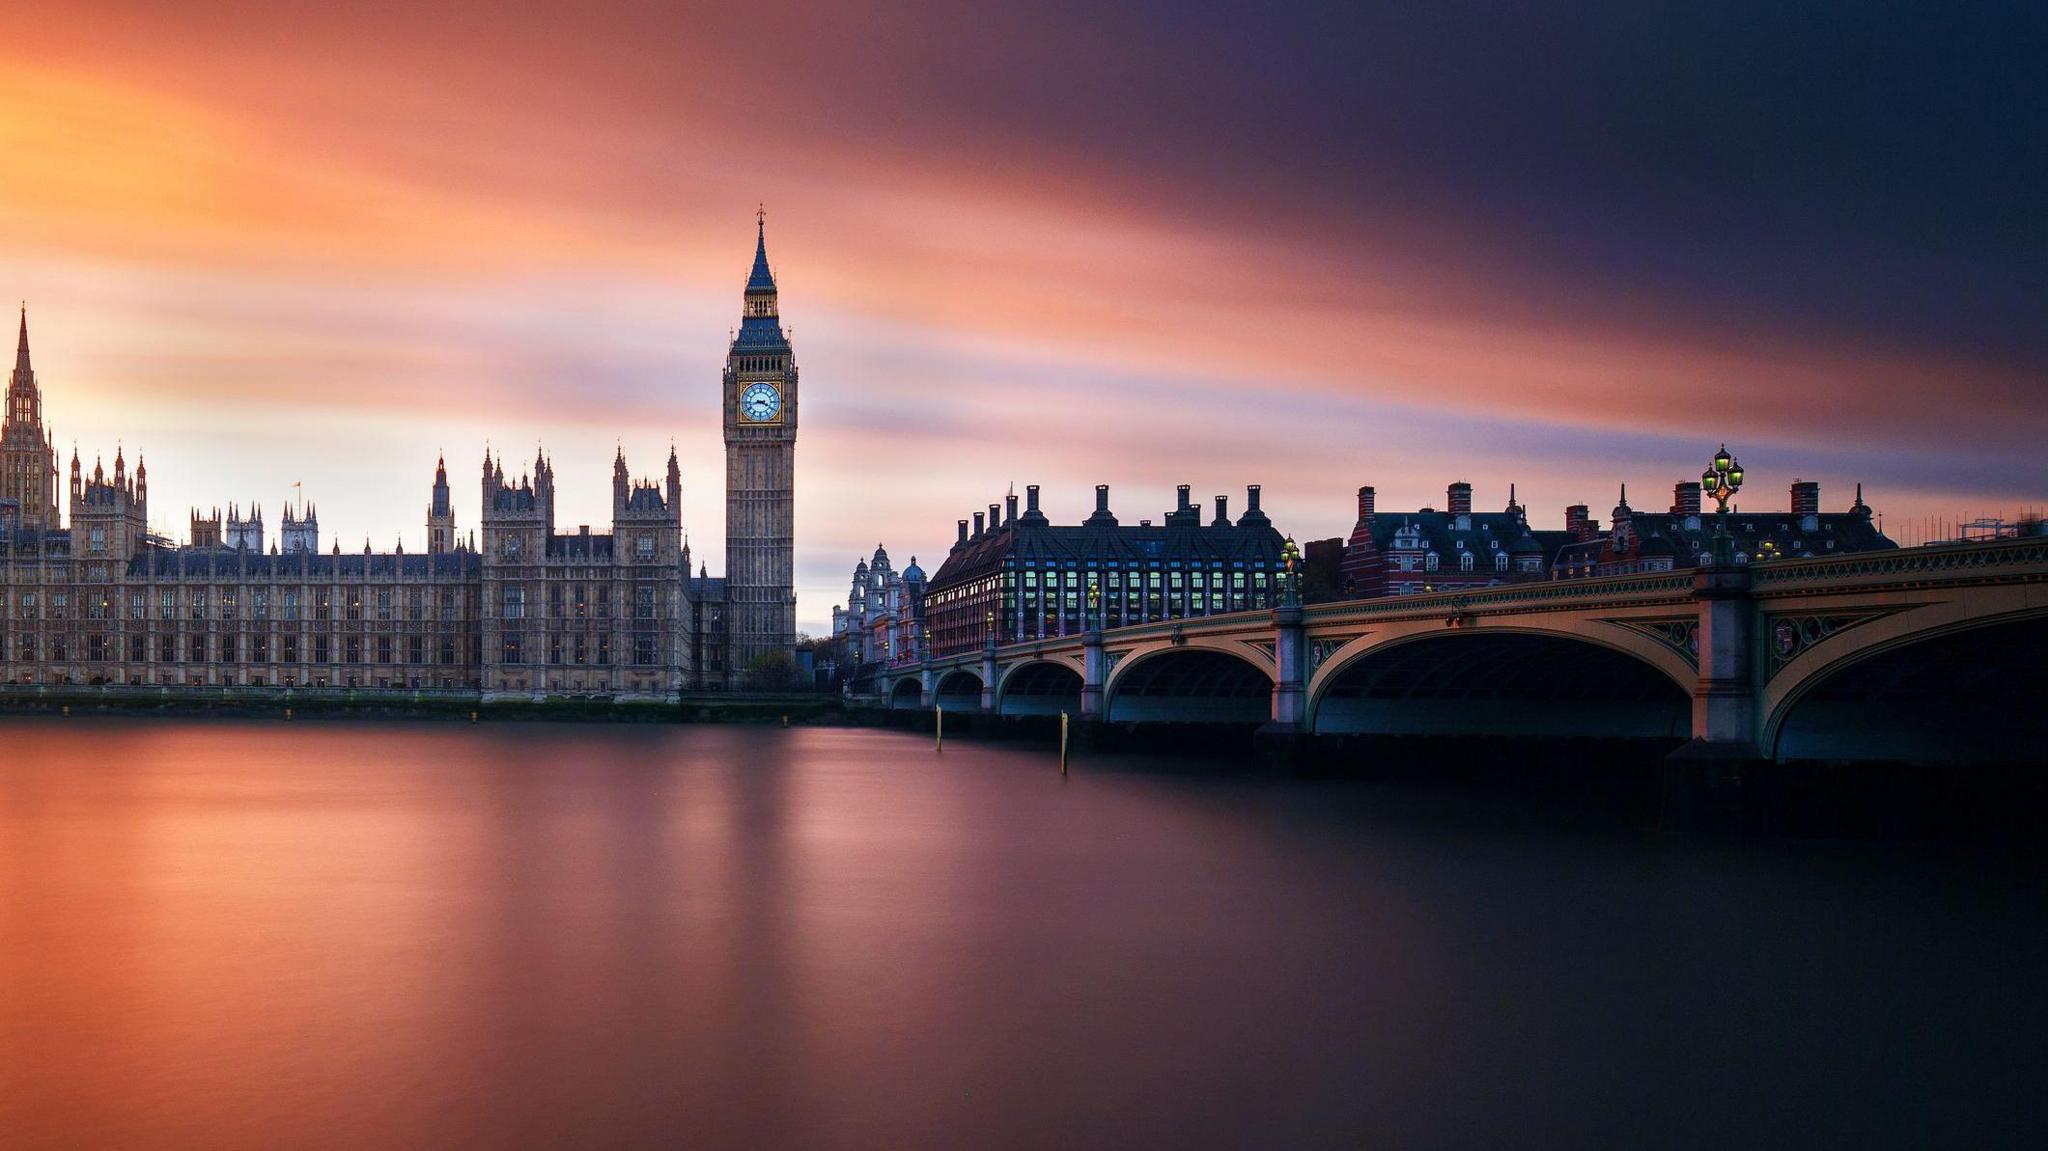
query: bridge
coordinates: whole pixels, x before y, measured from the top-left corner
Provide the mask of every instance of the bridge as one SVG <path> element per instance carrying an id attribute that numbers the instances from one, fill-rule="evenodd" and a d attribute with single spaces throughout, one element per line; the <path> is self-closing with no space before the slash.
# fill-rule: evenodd
<path id="1" fill-rule="evenodd" d="M 2048 537 L 1489 588 L 1214 615 L 996 646 L 890 667 L 880 681 L 887 707 L 999 716 L 1069 713 L 1087 724 L 1213 723 L 1251 725 L 1283 738 L 1343 735 L 1423 735 L 1659 739 L 1685 744 L 1682 755 L 1743 762 L 1805 760 L 2013 761 L 2034 756 L 2048 706 Z"/>

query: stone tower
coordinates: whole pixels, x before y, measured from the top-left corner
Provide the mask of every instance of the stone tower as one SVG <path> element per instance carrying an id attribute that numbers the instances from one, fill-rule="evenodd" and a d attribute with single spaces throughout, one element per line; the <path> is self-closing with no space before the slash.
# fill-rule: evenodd
<path id="1" fill-rule="evenodd" d="M 0 499 L 17 503 L 15 523 L 25 530 L 54 530 L 60 527 L 57 457 L 51 437 L 43 425 L 40 389 L 31 365 L 24 304 L 22 309 L 16 360 L 6 391 L 4 421 L 0 421 Z"/>
<path id="2" fill-rule="evenodd" d="M 436 475 L 427 520 L 429 554 L 437 555 L 449 553 L 454 547 L 455 520 L 450 500 L 450 494 L 444 458 L 438 458 Z"/>
<path id="3" fill-rule="evenodd" d="M 726 453 L 726 518 L 728 665 L 739 679 L 762 654 L 792 649 L 795 641 L 795 606 L 793 580 L 793 531 L 794 445 L 798 422 L 798 374 L 791 346 L 779 323 L 777 290 L 765 252 L 765 213 L 757 215 L 757 249 L 745 289 L 741 324 L 730 349 L 723 375 L 723 424 Z"/>

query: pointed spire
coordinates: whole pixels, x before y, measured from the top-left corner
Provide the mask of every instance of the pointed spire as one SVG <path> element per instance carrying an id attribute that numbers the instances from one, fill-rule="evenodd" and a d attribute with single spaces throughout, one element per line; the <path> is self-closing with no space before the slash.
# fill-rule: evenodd
<path id="1" fill-rule="evenodd" d="M 15 373 L 19 376 L 25 378 L 31 373 L 31 365 L 29 345 L 26 323 L 25 299 L 21 305 L 20 323 Z"/>
<path id="2" fill-rule="evenodd" d="M 757 212 L 757 248 L 747 284 L 745 289 L 747 293 L 775 292 L 776 288 L 765 252 L 765 208 L 761 207 Z"/>

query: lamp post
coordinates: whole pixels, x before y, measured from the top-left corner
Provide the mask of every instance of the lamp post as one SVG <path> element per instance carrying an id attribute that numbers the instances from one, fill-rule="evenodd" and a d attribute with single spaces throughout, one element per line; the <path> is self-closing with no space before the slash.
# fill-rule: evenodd
<path id="1" fill-rule="evenodd" d="M 1713 558 L 1716 566 L 1732 565 L 1732 540 L 1727 529 L 1729 501 L 1742 486 L 1744 475 L 1742 467 L 1723 444 L 1713 458 L 1709 466 L 1702 474 L 1702 490 L 1717 503 L 1716 530 L 1713 543 Z"/>
<path id="2" fill-rule="evenodd" d="M 1300 602 L 1299 593 L 1299 575 L 1300 551 L 1290 534 L 1284 541 L 1281 555 L 1283 567 L 1281 592 L 1283 606 L 1298 606 Z"/>
<path id="3" fill-rule="evenodd" d="M 1099 585 L 1095 578 L 1091 576 L 1087 590 L 1088 620 L 1084 621 L 1084 630 L 1100 630 L 1102 624 L 1100 612 L 1101 595 Z"/>

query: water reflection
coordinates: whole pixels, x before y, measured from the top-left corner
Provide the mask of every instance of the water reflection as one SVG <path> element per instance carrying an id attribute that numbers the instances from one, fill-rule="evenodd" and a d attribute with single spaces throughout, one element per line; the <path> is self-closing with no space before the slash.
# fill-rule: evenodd
<path id="1" fill-rule="evenodd" d="M 14 722 L 0 729 L 0 1146 L 13 1147 L 714 1146 L 1354 1146 L 1367 1143 L 1953 1142 L 1954 1133 L 2016 1134 L 2043 1116 L 2014 1086 L 2042 1066 L 2038 863 L 1952 848 L 1673 840 L 1621 826 L 1565 832 L 1457 818 L 1391 789 L 1123 771 L 1096 759 L 1061 781 L 1043 753 L 874 732 L 729 728 Z"/>

